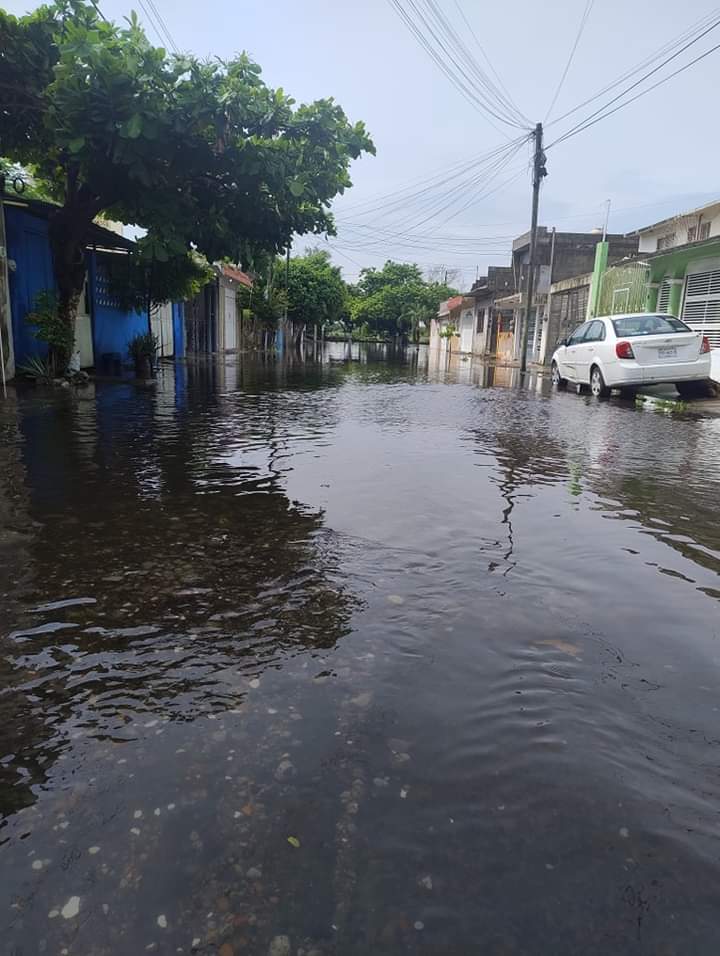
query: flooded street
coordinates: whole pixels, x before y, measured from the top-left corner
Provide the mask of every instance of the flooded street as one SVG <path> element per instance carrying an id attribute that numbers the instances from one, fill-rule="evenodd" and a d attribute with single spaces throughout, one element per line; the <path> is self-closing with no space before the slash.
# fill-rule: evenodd
<path id="1" fill-rule="evenodd" d="M 720 420 L 551 391 L 549 381 L 460 361 L 438 369 L 424 351 L 387 357 L 376 350 L 330 346 L 322 362 L 278 362 L 250 356 L 163 368 L 156 386 L 102 383 L 78 393 L 25 388 L 0 405 L 0 953 L 136 956 L 144 952 L 264 956 L 674 954 L 716 954 L 720 935 Z"/>

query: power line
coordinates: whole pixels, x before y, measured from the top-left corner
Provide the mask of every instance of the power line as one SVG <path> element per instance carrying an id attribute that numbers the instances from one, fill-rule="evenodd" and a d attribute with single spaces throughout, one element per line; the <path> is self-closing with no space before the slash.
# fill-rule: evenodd
<path id="1" fill-rule="evenodd" d="M 449 43 L 452 50 L 461 55 L 468 68 L 475 75 L 476 80 L 496 104 L 497 108 L 508 116 L 513 117 L 522 126 L 526 126 L 529 122 L 512 102 L 493 82 L 480 66 L 462 38 L 455 29 L 435 0 L 422 0 Z"/>
<path id="2" fill-rule="evenodd" d="M 459 0 L 454 0 L 455 5 L 470 34 L 498 83 L 500 88 L 504 93 L 508 101 L 514 108 L 518 115 L 530 125 L 530 121 L 525 116 L 519 109 L 502 79 L 494 67 L 465 13 Z"/>
<path id="3" fill-rule="evenodd" d="M 714 29 L 718 22 L 717 18 L 720 11 L 717 7 L 713 12 L 695 23 L 681 35 L 657 50 L 643 61 L 591 96 L 552 121 L 548 125 L 554 125 L 618 87 L 626 80 L 634 76 L 667 54 L 681 46 L 689 37 L 695 37 L 695 40 L 702 38 L 708 30 L 704 29 L 710 25 L 708 29 Z M 688 47 L 684 47 L 663 62 L 667 63 Z"/>
<path id="4" fill-rule="evenodd" d="M 688 69 L 720 48 L 720 44 L 717 44 L 673 72 L 614 108 L 605 112 L 593 119 L 598 111 L 585 119 L 591 120 L 575 127 L 549 145 L 556 145 L 592 126 L 650 92 L 674 77 Z M 605 106 L 607 106 L 619 98 L 617 97 Z"/>
<path id="5" fill-rule="evenodd" d="M 179 56 L 179 52 L 161 16 L 151 0 L 147 0 L 147 6 L 145 0 L 138 0 L 141 6 L 148 22 L 152 27 L 163 47 L 170 47 Z M 157 17 L 157 22 L 154 18 Z"/>
<path id="6" fill-rule="evenodd" d="M 362 218 L 378 210 L 388 211 L 397 205 L 405 204 L 422 196 L 439 186 L 443 186 L 496 157 L 515 143 L 523 142 L 526 137 L 519 137 L 515 140 L 509 141 L 487 153 L 472 158 L 443 170 L 437 174 L 399 189 L 347 207 L 351 211 L 355 210 L 354 215 Z M 424 188 L 413 189 L 414 185 Z M 369 207 L 361 210 L 362 205 Z"/>
<path id="7" fill-rule="evenodd" d="M 179 51 L 177 46 L 164 19 L 155 3 L 155 0 L 147 0 L 147 2 L 155 14 L 170 45 L 175 53 L 179 56 Z"/>
<path id="8" fill-rule="evenodd" d="M 485 91 L 478 86 L 477 80 L 473 80 L 461 63 L 457 62 L 453 56 L 453 52 L 438 34 L 423 12 L 413 0 L 407 0 L 419 21 L 420 25 L 416 22 L 403 6 L 400 0 L 389 0 L 391 5 L 428 55 L 455 87 L 475 108 L 484 113 L 489 122 L 497 129 L 490 116 L 507 125 L 523 128 L 523 124 L 514 119 L 508 110 L 499 110 L 497 103 L 491 105 L 485 98 Z M 439 54 L 432 41 L 441 49 Z"/>
<path id="9" fill-rule="evenodd" d="M 545 117 L 544 123 L 546 123 L 556 103 L 567 76 L 586 24 L 593 6 L 595 0 L 587 0 L 585 8 L 579 25 L 578 30 L 564 69 Z"/>
<path id="10" fill-rule="evenodd" d="M 95 0 L 91 0 L 92 5 L 93 5 L 101 19 L 105 21 L 105 22 L 109 22 L 103 13 L 98 4 Z"/>

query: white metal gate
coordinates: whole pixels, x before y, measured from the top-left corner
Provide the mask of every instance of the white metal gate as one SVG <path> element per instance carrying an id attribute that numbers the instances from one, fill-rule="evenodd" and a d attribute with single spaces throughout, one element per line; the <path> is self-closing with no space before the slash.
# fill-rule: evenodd
<path id="1" fill-rule="evenodd" d="M 151 328 L 158 341 L 158 356 L 163 357 L 172 356 L 174 352 L 172 308 L 172 303 L 165 303 L 158 307 L 151 314 Z"/>
<path id="2" fill-rule="evenodd" d="M 472 313 L 465 312 L 462 317 L 460 330 L 461 334 L 460 341 L 460 351 L 464 353 L 469 353 L 472 351 L 473 337 L 473 325 L 474 321 Z"/>
<path id="3" fill-rule="evenodd" d="M 708 337 L 711 347 L 720 349 L 720 268 L 708 271 L 691 273 L 687 275 L 685 283 L 685 292 L 681 317 L 692 330 L 701 332 Z"/>
<path id="4" fill-rule="evenodd" d="M 226 351 L 237 350 L 237 319 L 236 296 L 236 289 L 225 288 L 224 293 L 224 347 Z"/>

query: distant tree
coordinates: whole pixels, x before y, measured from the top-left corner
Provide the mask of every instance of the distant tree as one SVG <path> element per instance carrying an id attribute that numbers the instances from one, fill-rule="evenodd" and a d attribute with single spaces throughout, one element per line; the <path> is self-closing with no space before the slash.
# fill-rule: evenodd
<path id="1" fill-rule="evenodd" d="M 323 250 L 314 249 L 301 256 L 291 258 L 289 263 L 287 288 L 288 316 L 291 321 L 304 325 L 315 324 L 323 325 L 336 323 L 340 320 L 346 308 L 347 298 L 347 287 L 342 277 L 340 268 L 332 264 L 329 253 Z M 285 266 L 278 264 L 278 286 L 285 288 Z"/>
<path id="2" fill-rule="evenodd" d="M 357 328 L 365 327 L 373 334 L 380 336 L 397 335 L 417 340 L 420 323 L 428 321 L 436 314 L 441 301 L 455 294 L 455 290 L 443 284 L 426 282 L 419 266 L 413 264 L 397 263 L 389 259 L 381 269 L 367 268 L 362 270 L 357 284 L 351 293 L 350 306 L 353 325 Z"/>
<path id="3" fill-rule="evenodd" d="M 0 10 L 0 155 L 34 169 L 60 205 L 49 224 L 60 317 L 72 326 L 85 277 L 84 240 L 89 226 L 99 213 L 148 230 L 142 254 L 152 261 L 163 262 L 197 249 L 209 262 L 226 257 L 247 261 L 257 248 L 276 253 L 286 248 L 293 234 L 334 232 L 328 201 L 351 185 L 348 170 L 351 160 L 374 149 L 362 123 L 350 124 L 341 108 L 330 98 L 299 106 L 281 90 L 269 89 L 260 78 L 260 68 L 244 54 L 228 62 L 202 62 L 192 57 L 169 56 L 165 50 L 151 46 L 133 13 L 124 29 L 102 19 L 94 5 L 86 0 L 60 0 L 19 18 Z"/>

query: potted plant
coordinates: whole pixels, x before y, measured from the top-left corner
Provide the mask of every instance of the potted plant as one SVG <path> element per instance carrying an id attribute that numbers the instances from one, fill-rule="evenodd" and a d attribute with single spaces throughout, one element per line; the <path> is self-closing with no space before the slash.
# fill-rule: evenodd
<path id="1" fill-rule="evenodd" d="M 157 338 L 152 332 L 138 334 L 132 338 L 128 345 L 128 351 L 133 361 L 136 378 L 150 378 L 154 373 L 158 345 Z"/>

